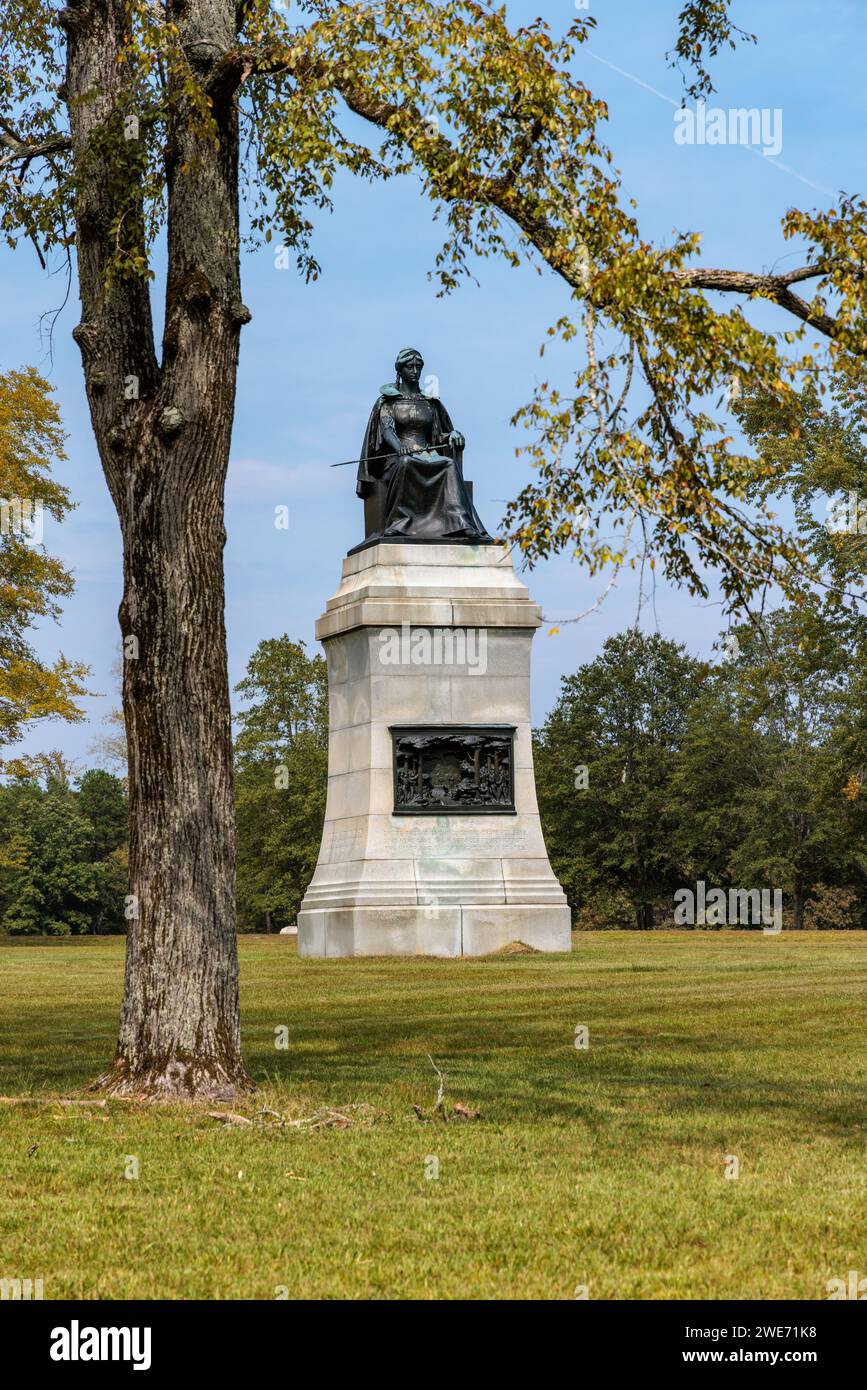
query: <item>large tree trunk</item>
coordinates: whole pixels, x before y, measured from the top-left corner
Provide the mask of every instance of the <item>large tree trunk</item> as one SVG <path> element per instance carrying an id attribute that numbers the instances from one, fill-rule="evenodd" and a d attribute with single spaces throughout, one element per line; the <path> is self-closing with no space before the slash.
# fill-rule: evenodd
<path id="1" fill-rule="evenodd" d="M 123 139 L 122 121 L 129 104 L 117 58 L 125 25 L 122 0 L 81 0 L 69 10 L 67 84 L 75 159 L 81 171 L 76 208 L 78 265 L 83 317 L 75 335 L 82 351 L 91 414 L 103 467 L 120 520 L 124 544 L 124 593 L 120 613 L 124 650 L 123 702 L 129 749 L 130 889 L 124 994 L 116 1059 L 99 1084 L 112 1092 L 184 1098 L 228 1097 L 250 1086 L 241 1061 L 235 916 L 232 754 L 224 621 L 223 498 L 233 419 L 239 329 L 250 316 L 240 303 L 237 186 L 238 137 L 235 99 L 214 106 L 217 139 L 196 129 L 177 75 L 170 79 L 171 102 L 166 152 L 168 195 L 168 279 L 162 363 L 156 363 L 148 285 L 140 276 L 107 277 L 117 219 L 135 234 L 139 171 L 136 142 Z M 185 61 L 201 80 L 235 40 L 235 9 L 230 0 L 170 0 L 168 18 L 178 26 Z"/>
<path id="2" fill-rule="evenodd" d="M 131 919 L 129 925 L 124 996 L 116 1061 L 107 1081 L 111 1088 L 151 1094 L 229 1095 L 241 1083 L 238 984 L 235 926 L 232 754 L 223 608 L 223 527 L 221 485 L 205 489 L 191 485 L 201 473 L 187 447 L 177 444 L 161 478 L 146 466 L 144 486 L 122 510 L 126 579 L 120 622 L 129 654 L 124 664 L 124 706 L 129 745 Z M 206 445 L 217 478 L 225 471 L 226 441 L 218 437 Z"/>

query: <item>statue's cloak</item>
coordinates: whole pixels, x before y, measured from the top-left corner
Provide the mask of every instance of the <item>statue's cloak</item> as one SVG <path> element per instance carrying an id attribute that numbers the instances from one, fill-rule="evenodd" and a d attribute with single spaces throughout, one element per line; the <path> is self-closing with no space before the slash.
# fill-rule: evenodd
<path id="1" fill-rule="evenodd" d="M 370 464 L 374 460 L 388 457 L 393 452 L 383 439 L 381 428 L 381 410 L 386 401 L 401 397 L 402 393 L 395 384 L 387 384 L 381 388 L 381 392 L 371 411 L 364 437 L 357 476 L 357 495 L 361 497 L 367 496 L 382 471 L 371 471 Z M 434 412 L 436 440 L 434 447 L 440 442 L 445 443 L 454 426 L 448 412 L 438 397 L 426 397 Z"/>

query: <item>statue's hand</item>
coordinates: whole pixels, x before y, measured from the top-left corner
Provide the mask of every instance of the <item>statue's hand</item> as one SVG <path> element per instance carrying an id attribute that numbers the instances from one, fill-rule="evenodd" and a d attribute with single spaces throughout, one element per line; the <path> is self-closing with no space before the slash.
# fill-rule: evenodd
<path id="1" fill-rule="evenodd" d="M 465 438 L 459 431 L 453 430 L 449 433 L 448 442 L 454 446 L 458 450 L 462 450 L 465 446 Z"/>

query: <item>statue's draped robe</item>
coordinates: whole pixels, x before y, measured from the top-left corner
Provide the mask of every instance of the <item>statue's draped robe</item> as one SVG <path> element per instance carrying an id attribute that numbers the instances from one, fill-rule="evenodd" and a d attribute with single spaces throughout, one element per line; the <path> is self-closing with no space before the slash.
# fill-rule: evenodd
<path id="1" fill-rule="evenodd" d="M 445 444 L 454 427 L 442 402 L 433 397 L 407 398 L 394 386 L 384 387 L 371 412 L 364 439 L 357 479 L 357 494 L 363 497 L 380 484 L 386 489 L 382 535 L 386 537 L 420 539 L 490 539 L 469 497 L 457 459 L 439 451 L 438 445 Z M 421 454 L 397 456 L 383 437 L 383 406 L 393 407 L 397 401 L 405 403 L 419 399 L 430 412 L 430 449 Z M 401 430 L 394 425 L 399 438 Z"/>

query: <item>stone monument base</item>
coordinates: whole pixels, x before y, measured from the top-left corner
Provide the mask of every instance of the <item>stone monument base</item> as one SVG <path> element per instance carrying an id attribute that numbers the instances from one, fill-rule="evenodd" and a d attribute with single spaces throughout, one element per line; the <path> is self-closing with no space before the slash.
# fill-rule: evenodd
<path id="1" fill-rule="evenodd" d="M 486 955 L 516 941 L 540 951 L 569 951 L 571 944 L 571 913 L 568 906 L 554 907 L 539 905 L 496 905 L 489 906 L 352 908 L 305 911 L 299 914 L 299 955 L 315 957 L 422 955 L 445 957 Z"/>
<path id="2" fill-rule="evenodd" d="M 544 952 L 571 949 L 571 913 L 547 857 L 536 800 L 530 721 L 530 648 L 541 615 L 515 572 L 505 545 L 408 544 L 382 542 L 346 557 L 341 585 L 316 627 L 327 656 L 329 691 L 329 775 L 325 821 L 318 863 L 298 916 L 299 955 L 311 957 L 378 955 L 480 956 L 517 941 Z"/>

